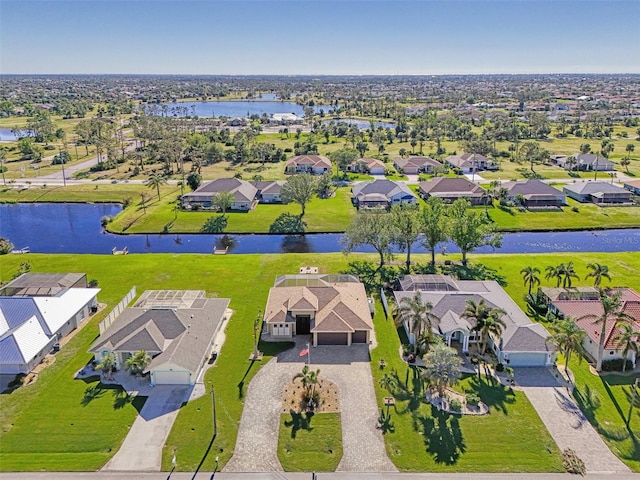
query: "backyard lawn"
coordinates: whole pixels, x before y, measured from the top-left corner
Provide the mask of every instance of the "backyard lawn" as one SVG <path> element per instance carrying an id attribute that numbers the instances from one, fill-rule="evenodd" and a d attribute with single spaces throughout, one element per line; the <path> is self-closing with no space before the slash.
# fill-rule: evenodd
<path id="1" fill-rule="evenodd" d="M 292 413 L 281 415 L 278 445 L 278 456 L 284 471 L 315 471 L 320 472 L 335 471 L 342 457 L 342 438 L 340 413 L 297 413 L 292 411 Z"/>

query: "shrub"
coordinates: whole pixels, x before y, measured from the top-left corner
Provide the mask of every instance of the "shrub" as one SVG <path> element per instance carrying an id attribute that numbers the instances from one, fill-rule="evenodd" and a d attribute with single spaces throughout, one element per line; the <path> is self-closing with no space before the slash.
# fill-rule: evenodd
<path id="1" fill-rule="evenodd" d="M 452 399 L 449 403 L 450 410 L 456 412 L 461 412 L 462 408 L 462 406 L 461 402 L 457 399 Z"/>
<path id="2" fill-rule="evenodd" d="M 571 209 L 572 212 L 579 213 L 579 208 L 577 206 L 573 206 Z"/>
<path id="3" fill-rule="evenodd" d="M 466 401 L 467 405 L 473 406 L 477 406 L 480 402 L 480 398 L 477 394 L 473 393 L 468 393 L 466 396 Z"/>
<path id="4" fill-rule="evenodd" d="M 93 288 L 97 288 L 99 285 L 99 281 L 96 279 L 91 279 L 88 283 L 88 287 Z"/>
<path id="5" fill-rule="evenodd" d="M 129 196 L 123 199 L 123 207 L 125 208 L 131 205 L 133 201 L 133 198 Z"/>
<path id="6" fill-rule="evenodd" d="M 503 372 L 504 370 L 504 365 L 502 363 L 498 363 L 495 368 L 497 372 Z"/>
<path id="7" fill-rule="evenodd" d="M 623 364 L 626 360 L 626 369 L 628 370 L 632 369 L 632 362 L 627 359 L 618 358 L 616 359 L 607 359 L 603 360 L 602 365 L 602 371 L 622 371 L 623 367 Z"/>
<path id="8" fill-rule="evenodd" d="M 104 227 L 113 221 L 113 217 L 109 216 L 103 216 L 100 221 L 102 226 Z"/>
<path id="9" fill-rule="evenodd" d="M 0 255 L 4 255 L 9 253 L 13 250 L 14 246 L 10 241 L 4 238 L 0 238 Z"/>
<path id="10" fill-rule="evenodd" d="M 191 204 L 191 210 L 193 211 L 197 211 L 201 209 L 202 207 L 202 205 L 198 203 L 193 203 L 195 204 Z"/>
<path id="11" fill-rule="evenodd" d="M 563 465 L 567 473 L 578 474 L 584 476 L 586 473 L 586 469 L 583 461 L 577 456 L 576 452 L 568 448 L 562 451 Z"/>

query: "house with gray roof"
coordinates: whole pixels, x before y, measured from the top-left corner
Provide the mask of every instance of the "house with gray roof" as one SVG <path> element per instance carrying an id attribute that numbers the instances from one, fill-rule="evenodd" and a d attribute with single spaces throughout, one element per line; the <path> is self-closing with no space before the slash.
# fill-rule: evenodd
<path id="1" fill-rule="evenodd" d="M 591 202 L 598 205 L 615 204 L 631 204 L 631 199 L 632 193 L 628 190 L 610 183 L 599 181 L 583 181 L 565 185 L 563 189 L 567 196 L 583 203 Z"/>
<path id="2" fill-rule="evenodd" d="M 60 339 L 79 327 L 98 307 L 97 297 L 100 288 L 86 288 L 86 276 L 82 274 L 54 274 L 26 273 L 4 287 L 3 291 L 9 295 L 0 297 L 0 374 L 26 374 L 34 368 Z"/>
<path id="3" fill-rule="evenodd" d="M 524 181 L 511 181 L 502 184 L 502 187 L 507 189 L 507 199 L 511 201 L 519 203 L 528 208 L 561 208 L 565 203 L 565 194 L 538 179 L 529 179 Z"/>
<path id="4" fill-rule="evenodd" d="M 226 192 L 231 193 L 234 197 L 235 201 L 230 210 L 247 211 L 253 209 L 257 203 L 258 189 L 249 182 L 235 178 L 220 178 L 209 182 L 205 183 L 193 192 L 186 194 L 181 197 L 182 207 L 188 209 L 192 209 L 197 204 L 201 208 L 208 209 L 215 208 L 212 201 L 214 196 L 221 192 Z"/>
<path id="5" fill-rule="evenodd" d="M 433 333 L 440 335 L 449 346 L 457 343 L 463 352 L 469 351 L 469 346 L 480 341 L 479 333 L 474 330 L 475 325 L 473 320 L 462 315 L 467 306 L 467 302 L 471 300 L 478 304 L 482 299 L 488 308 L 502 308 L 506 313 L 501 317 L 506 325 L 500 337 L 490 337 L 489 345 L 501 363 L 520 367 L 552 365 L 555 359 L 555 354 L 547 341 L 549 334 L 543 326 L 530 320 L 527 316 L 496 281 L 479 281 L 457 280 L 452 277 L 443 275 L 412 275 L 401 277 L 399 281 L 400 289 L 393 292 L 397 305 L 405 298 L 419 295 L 422 301 L 432 304 L 431 313 L 439 319 L 432 322 Z M 404 324 L 411 341 L 415 341 L 405 320 Z"/>
<path id="6" fill-rule="evenodd" d="M 475 183 L 461 177 L 456 178 L 442 177 L 437 177 L 428 181 L 420 182 L 419 187 L 419 192 L 425 200 L 431 197 L 437 197 L 442 199 L 444 203 L 451 203 L 460 198 L 465 198 L 474 206 L 484 204 L 486 191 Z"/>
<path id="7" fill-rule="evenodd" d="M 577 153 L 569 156 L 563 155 L 555 155 L 551 156 L 551 163 L 561 167 L 567 170 L 580 171 L 609 171 L 614 170 L 615 163 L 597 154 L 589 153 Z"/>
<path id="8" fill-rule="evenodd" d="M 421 173 L 432 174 L 439 169 L 443 169 L 443 164 L 437 160 L 427 157 L 414 156 L 405 158 L 399 157 L 394 159 L 394 166 L 398 172 L 406 174 L 417 174 Z"/>
<path id="9" fill-rule="evenodd" d="M 360 183 L 356 184 L 352 189 L 352 200 L 355 206 L 359 209 L 389 208 L 393 205 L 400 204 L 417 204 L 417 198 L 405 183 L 383 179 Z"/>
<path id="10" fill-rule="evenodd" d="M 313 345 L 344 345 L 361 344 L 368 345 L 373 335 L 373 316 L 364 286 L 356 277 L 348 275 L 322 275 L 304 274 L 278 277 L 270 290 L 265 309 L 264 320 L 268 335 L 273 339 L 283 340 L 299 335 L 311 335 Z"/>
<path id="11" fill-rule="evenodd" d="M 498 168 L 494 161 L 489 159 L 483 155 L 471 153 L 464 153 L 464 154 L 448 156 L 445 160 L 446 164 L 461 171 L 464 174 L 469 174 L 475 172 L 487 170 L 494 170 Z"/>
<path id="12" fill-rule="evenodd" d="M 261 203 L 286 203 L 282 197 L 282 187 L 285 185 L 286 181 L 252 181 L 251 184 L 256 187 L 258 200 Z"/>
<path id="13" fill-rule="evenodd" d="M 230 317 L 229 299 L 207 298 L 204 291 L 183 290 L 179 291 L 145 291 L 133 307 L 125 309 L 98 339 L 90 346 L 89 352 L 94 354 L 95 360 L 99 363 L 108 353 L 116 356 L 117 368 L 123 368 L 128 357 L 142 350 L 153 358 L 143 373 L 149 373 L 151 385 L 166 384 L 194 385 L 206 361 L 216 349 L 214 340 L 224 321 Z"/>

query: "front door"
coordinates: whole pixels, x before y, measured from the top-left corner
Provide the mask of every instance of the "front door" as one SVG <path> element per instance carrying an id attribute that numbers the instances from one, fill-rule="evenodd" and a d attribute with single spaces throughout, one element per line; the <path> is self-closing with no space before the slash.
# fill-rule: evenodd
<path id="1" fill-rule="evenodd" d="M 310 315 L 301 315 L 296 317 L 296 335 L 308 334 L 310 333 L 311 325 L 311 320 Z"/>

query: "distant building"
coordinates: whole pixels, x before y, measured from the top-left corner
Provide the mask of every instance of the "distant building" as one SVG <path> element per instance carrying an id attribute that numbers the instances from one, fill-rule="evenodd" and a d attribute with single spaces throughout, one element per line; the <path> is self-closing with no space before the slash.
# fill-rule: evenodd
<path id="1" fill-rule="evenodd" d="M 560 191 L 537 179 L 530 179 L 523 181 L 512 181 L 502 184 L 502 187 L 507 189 L 508 193 L 507 199 L 516 202 L 521 201 L 526 208 L 561 208 L 565 203 L 565 195 Z"/>
<path id="2" fill-rule="evenodd" d="M 599 205 L 610 204 L 627 204 L 631 203 L 631 197 L 632 193 L 628 190 L 606 182 L 594 181 L 588 181 L 584 182 L 577 182 L 573 184 L 568 184 L 563 187 L 563 191 L 570 197 L 580 202 L 592 202 Z"/>
<path id="3" fill-rule="evenodd" d="M 464 174 L 469 174 L 475 172 L 487 170 L 493 170 L 498 168 L 494 161 L 480 154 L 467 153 L 459 155 L 453 155 L 446 158 L 445 163 L 452 167 L 460 170 Z"/>
<path id="4" fill-rule="evenodd" d="M 399 157 L 394 160 L 394 166 L 398 172 L 406 174 L 417 174 L 421 173 L 432 174 L 437 170 L 443 167 L 442 163 L 429 157 L 423 157 L 415 156 L 413 157 L 403 158 Z"/>
<path id="5" fill-rule="evenodd" d="M 289 174 L 302 173 L 309 173 L 317 175 L 321 175 L 327 172 L 331 173 L 332 169 L 332 165 L 331 160 L 326 157 L 319 155 L 300 155 L 292 158 L 286 162 L 285 169 L 285 173 Z"/>
<path id="6" fill-rule="evenodd" d="M 389 208 L 393 205 L 406 204 L 417 204 L 417 198 L 405 183 L 401 182 L 397 182 L 385 179 L 359 183 L 352 188 L 352 200 L 355 206 L 359 209 Z"/>
<path id="7" fill-rule="evenodd" d="M 384 163 L 378 159 L 370 158 L 359 158 L 347 165 L 346 170 L 348 172 L 361 173 L 375 175 L 384 175 L 386 171 L 386 167 Z"/>
<path id="8" fill-rule="evenodd" d="M 256 198 L 258 194 L 258 189 L 249 182 L 235 178 L 220 178 L 213 181 L 205 183 L 193 192 L 186 194 L 181 197 L 181 201 L 184 208 L 193 208 L 196 204 L 205 209 L 215 208 L 212 201 L 214 196 L 218 193 L 223 192 L 231 193 L 234 197 L 235 201 L 230 210 L 246 211 L 253 209 L 257 203 Z"/>
<path id="9" fill-rule="evenodd" d="M 419 184 L 419 191 L 421 195 L 425 200 L 431 197 L 436 197 L 440 198 L 446 203 L 451 203 L 460 198 L 465 198 L 474 206 L 480 205 L 484 203 L 486 191 L 478 185 L 464 178 L 437 177 Z"/>

